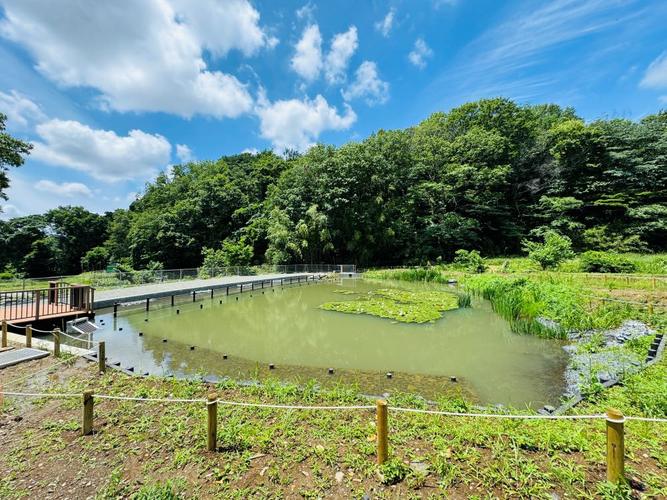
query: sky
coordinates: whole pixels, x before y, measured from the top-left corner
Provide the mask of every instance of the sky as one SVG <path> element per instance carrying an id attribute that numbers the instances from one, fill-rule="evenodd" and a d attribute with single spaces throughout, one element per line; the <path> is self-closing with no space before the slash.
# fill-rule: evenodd
<path id="1" fill-rule="evenodd" d="M 10 170 L 9 201 L 0 200 L 3 219 L 43 212 L 61 205 L 81 205 L 97 213 L 127 207 L 157 173 L 177 164 L 269 149 L 281 154 L 287 148 L 303 151 L 316 142 L 339 145 L 363 139 L 376 130 L 412 127 L 435 111 L 446 111 L 472 100 L 502 96 L 520 103 L 572 105 L 585 120 L 616 117 L 635 120 L 667 108 L 667 0 L 354 0 L 319 1 L 261 0 L 0 0 L 0 113 L 7 115 L 7 133 L 35 144 L 23 167 Z"/>

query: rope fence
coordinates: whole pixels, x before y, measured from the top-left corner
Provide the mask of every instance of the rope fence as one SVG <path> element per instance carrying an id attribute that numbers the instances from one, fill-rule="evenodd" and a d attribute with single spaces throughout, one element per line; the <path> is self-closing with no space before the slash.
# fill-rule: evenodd
<path id="1" fill-rule="evenodd" d="M 37 393 L 6 391 L 0 390 L 0 405 L 4 396 L 51 398 L 77 398 L 83 396 L 83 416 L 82 429 L 83 435 L 93 435 L 94 399 L 156 403 L 205 404 L 207 409 L 207 451 L 216 451 L 217 441 L 217 406 L 220 405 L 289 410 L 325 411 L 376 410 L 377 450 L 377 461 L 379 466 L 389 460 L 388 432 L 388 412 L 398 412 L 433 415 L 451 417 L 532 420 L 606 420 L 607 456 L 607 479 L 613 483 L 623 479 L 625 471 L 624 424 L 626 420 L 647 422 L 666 423 L 667 418 L 658 418 L 625 416 L 619 411 L 612 408 L 607 409 L 606 414 L 582 415 L 562 415 L 473 413 L 430 410 L 389 406 L 384 399 L 378 400 L 376 405 L 323 406 L 295 405 L 287 405 L 219 400 L 216 394 L 209 394 L 206 399 L 200 398 L 183 399 L 173 398 L 150 398 L 96 394 L 91 390 L 84 391 L 82 395 L 74 393 Z"/>

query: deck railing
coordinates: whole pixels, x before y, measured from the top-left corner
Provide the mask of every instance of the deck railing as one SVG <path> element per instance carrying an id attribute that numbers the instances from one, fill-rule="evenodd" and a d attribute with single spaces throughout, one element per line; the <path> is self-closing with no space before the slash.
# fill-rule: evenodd
<path id="1" fill-rule="evenodd" d="M 0 318 L 9 321 L 31 319 L 38 321 L 40 318 L 79 311 L 83 313 L 92 313 L 94 309 L 94 291 L 92 286 L 59 282 L 49 282 L 49 288 L 13 291 L 0 291 Z"/>

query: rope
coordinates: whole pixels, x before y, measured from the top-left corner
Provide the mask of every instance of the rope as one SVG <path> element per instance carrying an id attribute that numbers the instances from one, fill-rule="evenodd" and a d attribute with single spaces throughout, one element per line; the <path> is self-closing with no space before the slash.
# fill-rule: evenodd
<path id="1" fill-rule="evenodd" d="M 26 328 L 28 327 L 24 326 L 17 325 L 5 320 L 6 323 L 11 326 L 15 328 L 27 329 Z"/>
<path id="2" fill-rule="evenodd" d="M 64 393 L 56 393 L 58 394 L 50 393 L 28 393 L 12 392 L 8 392 L 2 391 L 0 394 L 7 395 L 19 396 L 32 397 L 50 397 L 54 398 L 77 397 L 82 397 L 82 394 Z"/>
<path id="3" fill-rule="evenodd" d="M 593 415 L 523 415 L 499 414 L 471 413 L 450 412 L 431 410 L 425 410 L 394 407 L 388 407 L 389 410 L 403 412 L 418 413 L 442 415 L 450 416 L 463 417 L 501 418 L 512 419 L 569 419 L 573 420 L 578 419 L 603 419 L 607 417 L 603 414 Z"/>
<path id="4" fill-rule="evenodd" d="M 209 401 L 205 399 L 144 398 L 140 397 L 113 396 L 93 394 L 93 397 L 102 399 L 147 402 L 203 403 L 211 404 L 216 403 L 235 406 L 306 410 L 347 410 L 376 409 L 375 405 L 339 406 L 317 406 L 285 405 L 237 402 L 220 400 Z M 586 419 L 590 420 L 607 418 L 605 414 L 587 415 L 522 415 L 500 414 L 470 413 L 451 412 L 394 407 L 387 407 L 392 411 L 442 415 L 460 417 L 471 417 L 517 419 L 577 420 Z M 0 394 L 7 395 L 33 397 L 80 397 L 82 394 L 63 393 L 57 394 L 8 392 L 2 391 Z M 667 422 L 667 419 L 642 417 L 635 417 L 627 416 L 625 420 L 631 420 L 657 422 Z"/>
<path id="5" fill-rule="evenodd" d="M 373 405 L 343 406 L 312 406 L 290 405 L 282 405 L 258 403 L 249 403 L 218 400 L 210 402 L 207 401 L 207 404 L 217 403 L 225 405 L 251 407 L 287 409 L 310 410 L 347 410 L 370 409 L 374 409 L 377 407 Z"/>
<path id="6" fill-rule="evenodd" d="M 667 419 L 656 418 L 640 417 L 625 417 L 626 420 L 646 421 L 651 422 L 667 422 Z"/>
<path id="7" fill-rule="evenodd" d="M 207 402 L 207 399 L 180 399 L 158 398 L 144 398 L 134 397 L 114 396 L 93 394 L 93 397 L 100 398 L 100 399 L 117 400 L 137 401 L 146 402 L 168 402 L 191 403 L 195 403 Z"/>

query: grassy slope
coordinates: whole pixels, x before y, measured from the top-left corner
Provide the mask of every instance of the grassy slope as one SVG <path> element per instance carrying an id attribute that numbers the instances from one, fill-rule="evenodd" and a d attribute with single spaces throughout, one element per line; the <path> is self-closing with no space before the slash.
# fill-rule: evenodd
<path id="1" fill-rule="evenodd" d="M 576 498 L 625 498 L 625 493 L 604 483 L 605 438 L 603 421 L 523 421 L 458 418 L 390 412 L 390 443 L 392 462 L 383 469 L 385 476 L 398 482 L 392 486 L 382 484 L 376 475 L 374 414 L 372 410 L 334 411 L 283 410 L 219 406 L 218 453 L 205 452 L 206 413 L 203 404 L 175 404 L 96 401 L 94 436 L 80 437 L 80 400 L 38 400 L 26 405 L 22 399 L 5 397 L 3 409 L 8 415 L 23 414 L 20 423 L 7 418 L 0 428 L 6 435 L 0 443 L 0 498 L 75 497 L 117 498 L 154 491 L 143 498 L 170 498 L 171 485 L 158 492 L 154 485 L 168 480 L 184 488 L 186 498 L 315 498 L 322 497 L 361 498 L 365 492 L 373 498 L 530 498 L 547 498 L 551 492 Z M 58 380 L 48 379 L 47 387 L 26 385 L 23 389 L 78 393 L 89 387 L 99 393 L 144 397 L 200 398 L 215 389 L 222 399 L 286 404 L 333 405 L 369 404 L 357 397 L 355 387 L 341 387 L 329 392 L 315 392 L 311 383 L 303 390 L 268 380 L 263 387 L 242 387 L 224 383 L 214 389 L 199 382 L 147 380 L 112 373 L 97 375 L 92 364 L 59 370 Z M 580 414 L 598 414 L 611 404 L 629 415 L 667 417 L 667 364 L 662 362 L 575 410 Z M 667 423 L 628 422 L 626 442 L 629 474 L 645 484 L 655 499 L 667 495 Z M 423 401 L 401 393 L 391 398 L 390 405 L 425 408 Z M 441 410 L 468 410 L 464 400 L 439 401 Z M 416 460 L 429 466 L 424 477 L 405 465 Z M 19 375 L 18 369 L 0 371 L 0 382 Z M 43 359 L 21 369 L 27 373 L 52 361 Z M 334 477 L 338 471 L 345 473 L 340 485 Z M 53 483 L 68 483 L 69 487 L 53 489 Z"/>

